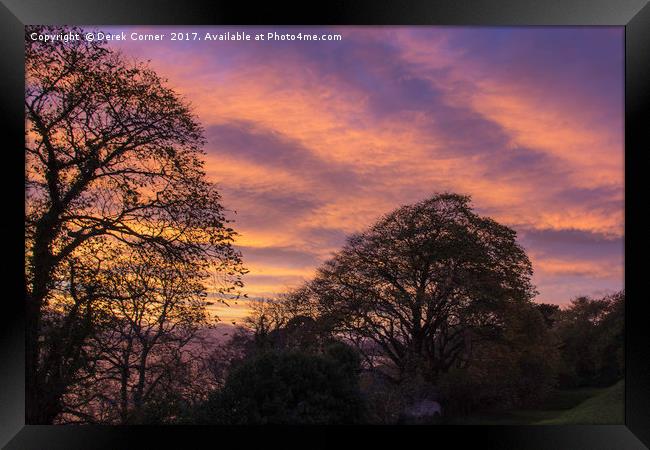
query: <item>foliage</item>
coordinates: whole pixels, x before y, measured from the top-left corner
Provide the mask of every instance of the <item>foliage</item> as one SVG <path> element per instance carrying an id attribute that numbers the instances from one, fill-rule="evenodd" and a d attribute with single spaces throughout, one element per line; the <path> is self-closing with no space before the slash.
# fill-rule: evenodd
<path id="1" fill-rule="evenodd" d="M 586 297 L 579 297 L 571 301 L 569 307 L 559 312 L 554 330 L 561 343 L 562 366 L 560 382 L 564 386 L 585 386 L 589 385 L 608 386 L 623 376 L 624 364 L 624 314 L 625 292 L 620 292 L 597 299 Z"/>
<path id="2" fill-rule="evenodd" d="M 211 385 L 218 388 L 222 388 L 225 382 L 229 372 L 235 365 L 247 357 L 251 355 L 251 350 L 255 345 L 249 330 L 242 327 L 238 327 L 233 331 L 228 333 L 229 337 L 226 341 L 212 345 L 208 354 L 202 359 L 203 365 L 202 372 L 207 374 Z"/>
<path id="3" fill-rule="evenodd" d="M 465 368 L 455 368 L 443 376 L 439 382 L 446 410 L 449 415 L 464 415 L 479 411 L 492 411 L 525 406 L 532 406 L 540 404 L 555 386 L 559 355 L 551 334 L 546 327 L 544 319 L 536 307 L 532 306 L 526 308 L 519 307 L 503 318 L 507 321 L 504 334 L 498 338 L 481 343 L 475 350 L 473 360 Z"/>
<path id="4" fill-rule="evenodd" d="M 553 389 L 581 386 L 607 386 L 620 379 L 623 372 L 624 290 L 615 294 L 596 299 L 581 297 L 574 299 L 568 307 L 561 309 L 552 305 L 536 304 L 529 310 L 517 308 L 517 314 L 511 315 L 511 320 L 502 339 L 488 342 L 475 350 L 473 359 L 466 369 L 455 369 L 442 377 L 440 386 L 443 393 L 447 412 L 452 415 L 462 415 L 542 405 L 546 395 L 551 394 Z"/>
<path id="5" fill-rule="evenodd" d="M 461 416 L 448 416 L 444 418 L 443 423 L 465 425 L 529 425 L 556 418 L 588 399 L 597 396 L 607 390 L 603 388 L 572 388 L 555 390 L 540 404 L 528 407 L 490 411 L 478 411 L 469 415 Z"/>
<path id="6" fill-rule="evenodd" d="M 541 314 L 547 327 L 551 328 L 556 321 L 558 317 L 558 313 L 560 309 L 559 305 L 554 304 L 540 303 L 535 303 L 535 307 Z"/>
<path id="7" fill-rule="evenodd" d="M 453 366 L 468 361 L 473 342 L 499 332 L 502 326 L 498 311 L 510 304 L 528 304 L 534 292 L 530 280 L 532 269 L 524 250 L 517 244 L 515 231 L 471 211 L 468 197 L 451 194 L 439 194 L 417 204 L 404 206 L 388 214 L 365 232 L 351 236 L 342 250 L 320 268 L 315 279 L 294 293 L 295 301 L 332 327 L 332 331 L 358 341 L 361 352 L 371 343 L 396 367 L 398 380 L 419 374 L 433 381 Z"/>
<path id="8" fill-rule="evenodd" d="M 148 310 L 169 328 L 178 321 L 202 320 L 201 310 L 210 277 L 215 277 L 212 289 L 223 294 L 237 294 L 243 272 L 240 255 L 231 244 L 236 234 L 228 224 L 218 191 L 207 181 L 203 167 L 203 130 L 185 102 L 146 64 L 128 60 L 99 41 L 75 40 L 44 43 L 27 38 L 33 32 L 56 34 L 64 30 L 56 27 L 27 27 L 25 103 L 26 125 L 26 281 L 25 288 L 27 337 L 26 341 L 27 423 L 51 423 L 64 407 L 62 399 L 71 386 L 91 376 L 100 365 L 90 338 L 105 339 L 113 333 L 135 336 L 141 357 L 147 353 L 151 335 L 143 338 L 142 325 L 133 320 L 135 310 Z M 132 310 L 119 310 L 133 300 L 147 299 Z M 173 279 L 175 288 L 158 286 L 156 281 Z"/>
<path id="9" fill-rule="evenodd" d="M 200 412 L 202 422 L 222 424 L 341 424 L 357 422 L 361 416 L 362 410 L 361 398 L 358 388 L 358 367 L 354 367 L 350 352 L 340 347 L 333 347 L 323 355 L 294 351 L 273 351 L 261 353 L 244 361 L 230 372 L 223 389 L 212 394 Z"/>

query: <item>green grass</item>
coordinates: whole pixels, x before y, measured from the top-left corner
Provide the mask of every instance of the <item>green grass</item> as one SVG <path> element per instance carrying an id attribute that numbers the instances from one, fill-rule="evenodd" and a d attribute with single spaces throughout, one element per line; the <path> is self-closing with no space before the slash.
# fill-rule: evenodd
<path id="1" fill-rule="evenodd" d="M 546 419 L 538 422 L 538 424 L 552 425 L 561 424 L 620 424 L 624 423 L 624 383 L 622 380 L 614 385 L 606 389 L 601 393 L 593 397 L 586 400 L 575 407 L 566 411 L 554 418 Z"/>
<path id="2" fill-rule="evenodd" d="M 624 420 L 624 385 L 621 381 L 610 387 L 606 388 L 583 388 L 559 390 L 550 395 L 548 399 L 536 409 L 528 409 L 516 410 L 500 413 L 493 413 L 477 414 L 461 418 L 454 418 L 449 422 L 454 424 L 497 425 L 560 424 L 622 424 Z"/>
<path id="3" fill-rule="evenodd" d="M 448 423 L 456 425 L 525 425 L 535 423 L 545 419 L 549 419 L 555 417 L 558 413 L 557 411 L 537 410 L 514 410 L 508 412 L 496 413 L 474 414 L 470 416 L 450 419 Z"/>

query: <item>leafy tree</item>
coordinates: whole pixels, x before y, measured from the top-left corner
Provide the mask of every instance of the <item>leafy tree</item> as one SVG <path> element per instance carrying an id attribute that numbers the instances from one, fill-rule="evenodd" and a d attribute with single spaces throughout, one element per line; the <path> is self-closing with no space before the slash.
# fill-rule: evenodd
<path id="1" fill-rule="evenodd" d="M 557 319 L 560 308 L 559 305 L 554 304 L 540 303 L 536 303 L 535 306 L 542 315 L 545 323 L 549 328 L 553 326 Z"/>
<path id="2" fill-rule="evenodd" d="M 362 405 L 358 385 L 358 368 L 351 364 L 352 359 L 348 352 L 340 347 L 332 350 L 331 354 L 319 355 L 296 351 L 275 351 L 262 353 L 246 360 L 231 371 L 222 390 L 214 393 L 202 408 L 200 422 L 223 424 L 342 424 L 358 422 L 362 413 Z"/>
<path id="3" fill-rule="evenodd" d="M 404 206 L 386 215 L 368 230 L 350 237 L 341 251 L 319 268 L 316 278 L 294 295 L 305 309 L 315 311 L 315 315 L 333 325 L 333 332 L 342 334 L 359 343 L 360 350 L 365 351 L 370 347 L 380 349 L 384 359 L 393 363 L 397 380 L 420 374 L 431 382 L 454 366 L 466 364 L 470 360 L 473 343 L 502 334 L 504 325 L 502 310 L 518 305 L 528 305 L 534 293 L 530 280 L 532 269 L 526 254 L 516 241 L 516 232 L 472 211 L 469 197 L 452 194 L 439 194 L 416 204 Z"/>
<path id="4" fill-rule="evenodd" d="M 625 357 L 624 353 L 625 329 L 625 291 L 621 291 L 605 297 L 608 304 L 607 313 L 600 324 L 600 328 L 601 332 L 599 340 L 599 345 L 601 349 L 600 366 L 600 384 L 609 385 L 620 379 L 624 376 L 624 371 Z"/>
<path id="5" fill-rule="evenodd" d="M 240 276 L 243 272 L 239 253 L 231 246 L 235 233 L 228 225 L 215 187 L 206 180 L 202 157 L 203 132 L 187 104 L 154 72 L 143 63 L 131 62 L 98 41 L 56 41 L 45 44 L 28 38 L 33 31 L 55 34 L 65 30 L 54 27 L 26 27 L 26 76 L 25 99 L 26 127 L 26 286 L 26 347 L 27 423 L 52 423 L 62 409 L 61 398 L 82 370 L 92 364 L 93 356 L 87 353 L 86 344 L 93 333 L 103 304 L 115 297 L 105 281 L 118 271 L 117 265 L 130 254 L 154 255 L 191 279 L 196 292 L 204 291 L 210 274 L 218 273 L 216 289 L 227 294 L 241 286 Z"/>
<path id="6" fill-rule="evenodd" d="M 625 293 L 622 291 L 615 294 L 598 298 L 584 296 L 573 299 L 568 307 L 559 312 L 554 329 L 560 343 L 563 365 L 561 373 L 561 384 L 568 386 L 593 385 L 608 385 L 623 377 L 624 361 L 623 349 L 624 339 L 624 311 Z"/>

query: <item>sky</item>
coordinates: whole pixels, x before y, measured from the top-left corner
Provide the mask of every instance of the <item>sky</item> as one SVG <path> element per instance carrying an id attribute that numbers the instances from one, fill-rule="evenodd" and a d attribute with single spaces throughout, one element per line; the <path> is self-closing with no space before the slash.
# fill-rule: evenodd
<path id="1" fill-rule="evenodd" d="M 251 297 L 273 297 L 312 277 L 315 268 L 340 248 L 349 234 L 361 231 L 398 206 L 423 200 L 441 191 L 471 195 L 475 210 L 515 229 L 532 262 L 539 301 L 564 305 L 577 295 L 603 295 L 623 288 L 624 196 L 624 36 L 623 27 L 518 27 L 411 27 L 102 27 L 110 32 L 166 33 L 164 41 L 112 41 L 109 45 L 131 58 L 146 60 L 190 104 L 206 131 L 206 174 L 218 185 L 239 236 L 237 243 L 249 272 L 245 277 L 245 292 Z M 168 41 L 171 32 L 226 33 L 340 33 L 341 41 Z M 224 321 L 239 320 L 247 311 L 245 302 L 215 311 Z"/>

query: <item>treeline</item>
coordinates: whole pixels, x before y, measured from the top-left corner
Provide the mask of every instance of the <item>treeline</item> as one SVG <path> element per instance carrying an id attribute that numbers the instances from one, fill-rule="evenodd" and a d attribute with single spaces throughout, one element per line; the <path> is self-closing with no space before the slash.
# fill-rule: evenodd
<path id="1" fill-rule="evenodd" d="M 354 343 L 332 335 L 330 330 L 319 321 L 291 313 L 285 303 L 268 300 L 255 302 L 255 312 L 248 318 L 246 326 L 239 328 L 228 341 L 213 349 L 205 358 L 203 381 L 212 386 L 197 397 L 184 396 L 181 389 L 166 390 L 166 396 L 147 406 L 148 420 L 157 423 L 209 424 L 321 424 L 354 423 L 392 424 L 407 423 L 443 423 L 448 419 L 474 413 L 498 412 L 521 407 L 534 407 L 555 389 L 611 385 L 623 377 L 623 321 L 624 291 L 600 298 L 579 297 L 564 308 L 547 304 L 535 304 L 525 320 L 509 331 L 510 339 L 499 345 L 485 345 L 477 348 L 470 363 L 455 367 L 439 377 L 435 385 L 422 377 L 397 380 L 390 378 L 390 365 L 369 366 Z M 440 405 L 441 415 L 420 416 L 416 406 L 425 402 L 432 398 Z M 545 342 L 535 339 L 533 335 L 542 336 Z"/>
<path id="2" fill-rule="evenodd" d="M 601 298 L 579 297 L 571 301 L 570 306 L 564 309 L 552 311 L 552 307 L 546 307 L 546 316 L 551 325 L 555 338 L 560 344 L 559 350 L 561 358 L 558 370 L 558 382 L 561 387 L 600 386 L 607 386 L 624 377 L 624 353 L 625 293 L 621 291 Z"/>
<path id="3" fill-rule="evenodd" d="M 623 313 L 625 296 L 622 292 L 600 298 L 578 297 L 564 308 L 549 304 L 535 304 L 524 319 L 508 331 L 508 339 L 498 344 L 485 344 L 475 349 L 471 362 L 453 368 L 439 377 L 436 384 L 427 383 L 424 378 L 393 380 L 388 374 L 390 367 L 364 364 L 362 354 L 353 343 L 332 336 L 327 326 L 304 316 L 296 316 L 286 304 L 270 300 L 257 302 L 246 326 L 211 357 L 222 360 L 225 353 L 232 356 L 215 376 L 222 380 L 222 387 L 211 392 L 206 400 L 184 411 L 177 419 L 181 423 L 219 424 L 348 423 L 440 423 L 449 418 L 479 412 L 497 412 L 515 408 L 536 406 L 555 389 L 591 386 L 608 386 L 623 378 Z M 419 417 L 413 413 L 413 405 L 421 404 L 428 398 L 435 398 L 441 407 L 441 416 Z"/>

